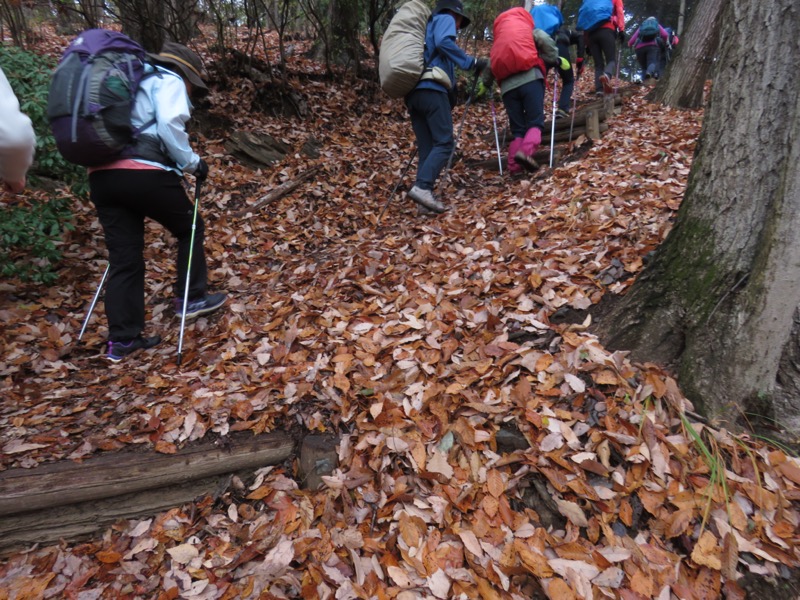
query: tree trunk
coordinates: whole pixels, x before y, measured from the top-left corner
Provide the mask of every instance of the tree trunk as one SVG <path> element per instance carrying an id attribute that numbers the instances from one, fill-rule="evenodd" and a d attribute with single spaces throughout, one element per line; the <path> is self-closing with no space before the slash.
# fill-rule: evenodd
<path id="1" fill-rule="evenodd" d="M 199 31 L 198 26 L 198 22 L 203 13 L 198 9 L 197 0 L 169 0 L 163 3 L 166 16 L 164 27 L 169 40 L 186 45 Z"/>
<path id="2" fill-rule="evenodd" d="M 704 86 L 713 66 L 719 44 L 719 34 L 721 27 L 721 17 L 727 0 L 706 0 L 698 3 L 693 12 L 685 37 L 681 39 L 674 54 L 673 60 L 668 64 L 666 76 L 657 86 L 654 93 L 654 100 L 669 106 L 680 108 L 699 108 L 702 104 Z M 741 45 L 738 39 L 734 44 Z"/>
<path id="3" fill-rule="evenodd" d="M 142 44 L 146 51 L 156 53 L 160 51 L 164 41 L 164 30 L 162 26 L 164 22 L 165 10 L 164 3 L 160 0 L 118 0 L 119 18 L 122 25 L 122 31 L 133 39 Z"/>
<path id="4" fill-rule="evenodd" d="M 730 0 L 723 22 L 719 65 L 685 196 L 674 227 L 642 275 L 624 297 L 599 305 L 597 334 L 611 347 L 630 349 L 636 359 L 665 363 L 676 368 L 683 391 L 705 414 L 730 422 L 754 412 L 769 419 L 780 418 L 783 426 L 800 427 L 800 402 L 798 364 L 800 333 L 800 145 L 800 115 L 797 102 L 800 87 L 793 56 L 785 50 L 796 38 L 795 29 L 799 16 L 796 0 Z M 697 19 L 689 28 L 697 31 Z"/>

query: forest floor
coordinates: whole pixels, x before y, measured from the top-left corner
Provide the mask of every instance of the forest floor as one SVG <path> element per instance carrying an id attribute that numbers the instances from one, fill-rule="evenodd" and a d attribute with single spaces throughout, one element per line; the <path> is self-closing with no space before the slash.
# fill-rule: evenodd
<path id="1" fill-rule="evenodd" d="M 532 177 L 513 177 L 470 165 L 496 159 L 491 105 L 480 101 L 466 111 L 458 159 L 439 190 L 450 211 L 438 217 L 420 216 L 403 192 L 413 183 L 413 166 L 379 224 L 378 217 L 411 156 L 414 140 L 404 106 L 363 80 L 333 86 L 297 54 L 290 83 L 309 108 L 305 119 L 272 116 L 258 108 L 265 89 L 210 69 L 218 83 L 201 106 L 195 146 L 212 168 L 201 197 L 211 289 L 229 293 L 226 309 L 188 324 L 182 366 L 176 365 L 179 322 L 172 310 L 175 244 L 157 225 L 146 228 L 148 331 L 164 338 L 160 346 L 112 366 L 104 360 L 105 318 L 101 301 L 81 344 L 75 339 L 106 264 L 101 230 L 89 202 L 75 202 L 77 228 L 67 236 L 58 283 L 48 288 L 12 281 L 0 282 L 0 317 L 4 323 L 0 361 L 0 470 L 13 470 L 58 461 L 90 461 L 94 455 L 132 449 L 169 454 L 206 438 L 242 431 L 330 432 L 339 438 L 338 465 L 319 490 L 302 490 L 296 459 L 257 471 L 237 486 L 145 519 L 121 521 L 88 539 L 20 549 L 0 561 L 0 600 L 31 598 L 600 598 L 735 598 L 771 596 L 798 588 L 790 569 L 799 565 L 800 460 L 777 448 L 692 419 L 692 407 L 668 372 L 652 364 L 633 364 L 624 352 L 610 352 L 582 325 L 560 322 L 563 309 L 587 309 L 607 293 L 622 294 L 668 232 L 684 193 L 703 111 L 677 111 L 646 102 L 647 87 L 630 86 L 602 138 Z M 269 134 L 289 145 L 288 157 L 272 167 L 251 170 L 229 156 L 224 144 L 235 129 Z M 289 195 L 246 213 L 261 197 L 315 167 L 320 171 Z M 501 430 L 518 433 L 527 447 L 510 450 L 497 442 Z M 594 99 L 586 76 L 578 84 L 579 105 Z M 311 137 L 320 151 L 316 159 L 301 151 Z M 494 103 L 501 128 L 507 119 L 499 99 Z M 463 104 L 453 111 L 457 130 L 464 114 Z M 42 190 L 30 189 L 25 198 L 45 197 Z"/>

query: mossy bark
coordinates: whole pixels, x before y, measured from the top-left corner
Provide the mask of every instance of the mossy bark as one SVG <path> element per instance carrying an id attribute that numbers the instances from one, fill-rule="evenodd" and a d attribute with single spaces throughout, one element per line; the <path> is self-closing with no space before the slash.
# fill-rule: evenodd
<path id="1" fill-rule="evenodd" d="M 632 350 L 634 358 L 659 362 L 676 369 L 683 392 L 710 416 L 731 422 L 754 410 L 780 416 L 788 428 L 800 425 L 800 381 L 791 352 L 799 354 L 797 312 L 800 295 L 800 112 L 797 105 L 800 81 L 785 49 L 793 38 L 792 30 L 799 17 L 795 0 L 772 0 L 756 3 L 732 0 L 724 17 L 718 70 L 686 195 L 672 231 L 648 267 L 625 296 L 600 307 L 597 333 L 611 347 Z"/>

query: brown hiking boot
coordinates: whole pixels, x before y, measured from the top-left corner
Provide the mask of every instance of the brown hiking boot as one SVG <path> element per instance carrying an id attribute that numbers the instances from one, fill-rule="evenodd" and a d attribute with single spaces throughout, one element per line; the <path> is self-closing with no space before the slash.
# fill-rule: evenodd
<path id="1" fill-rule="evenodd" d="M 615 91 L 612 85 L 610 77 L 605 73 L 600 76 L 600 82 L 602 86 L 604 94 L 611 94 Z"/>

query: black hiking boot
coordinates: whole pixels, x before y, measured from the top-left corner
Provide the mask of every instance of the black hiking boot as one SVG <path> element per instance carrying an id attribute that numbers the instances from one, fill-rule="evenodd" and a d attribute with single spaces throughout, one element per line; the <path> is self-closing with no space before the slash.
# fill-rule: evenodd
<path id="1" fill-rule="evenodd" d="M 139 336 L 129 340 L 108 341 L 107 359 L 114 363 L 118 363 L 125 357 L 141 349 L 148 349 L 153 347 L 161 342 L 160 336 L 147 337 Z"/>
<path id="2" fill-rule="evenodd" d="M 209 294 L 202 298 L 188 301 L 186 312 L 186 318 L 190 319 L 214 312 L 224 305 L 227 296 L 223 293 Z M 179 317 L 182 315 L 183 305 L 183 300 L 179 298 L 174 301 L 176 313 Z"/>

